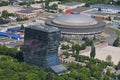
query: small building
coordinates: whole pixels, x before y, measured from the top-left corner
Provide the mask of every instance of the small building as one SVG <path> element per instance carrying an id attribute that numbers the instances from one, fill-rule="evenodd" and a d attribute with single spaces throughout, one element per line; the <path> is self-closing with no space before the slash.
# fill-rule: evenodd
<path id="1" fill-rule="evenodd" d="M 18 17 L 25 18 L 31 18 L 35 17 L 40 13 L 44 12 L 45 11 L 41 8 L 33 8 L 29 7 L 31 8 L 25 8 L 25 10 L 23 10 L 15 12 L 15 13 Z"/>
<path id="2" fill-rule="evenodd" d="M 67 3 L 61 4 L 58 5 L 58 9 L 62 10 L 64 12 L 69 9 L 73 9 L 78 7 L 85 6 L 85 3 L 77 2 L 71 2 Z"/>
<path id="3" fill-rule="evenodd" d="M 97 10 L 101 9 L 99 10 L 105 12 L 110 13 L 119 13 L 120 11 L 120 6 L 111 5 L 101 4 L 93 4 L 95 5 L 90 5 L 90 8 L 95 8 Z"/>
<path id="4" fill-rule="evenodd" d="M 120 27 L 120 17 L 114 17 L 112 21 L 112 25 L 119 27 Z"/>
<path id="5" fill-rule="evenodd" d="M 23 44 L 24 39 L 23 41 L 23 39 L 19 40 L 12 39 L 8 37 L 4 36 L 0 36 L 0 45 L 3 45 L 9 48 L 18 48 L 16 49 L 20 50 L 20 48 Z"/>
<path id="6" fill-rule="evenodd" d="M 111 19 L 111 14 L 107 13 L 95 13 L 91 15 L 93 18 L 100 20 L 106 20 L 110 21 Z"/>

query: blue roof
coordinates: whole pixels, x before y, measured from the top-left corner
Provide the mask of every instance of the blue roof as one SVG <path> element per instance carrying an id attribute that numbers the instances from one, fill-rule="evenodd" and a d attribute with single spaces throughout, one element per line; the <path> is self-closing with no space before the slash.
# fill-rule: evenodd
<path id="1" fill-rule="evenodd" d="M 20 35 L 6 33 L 4 32 L 0 32 L 0 36 L 5 36 L 13 38 L 11 39 L 15 39 L 18 40 L 22 38 L 19 36 Z"/>
<path id="2" fill-rule="evenodd" d="M 7 31 L 14 32 L 24 32 L 24 30 L 19 29 L 15 29 L 12 28 L 8 29 L 7 30 Z"/>

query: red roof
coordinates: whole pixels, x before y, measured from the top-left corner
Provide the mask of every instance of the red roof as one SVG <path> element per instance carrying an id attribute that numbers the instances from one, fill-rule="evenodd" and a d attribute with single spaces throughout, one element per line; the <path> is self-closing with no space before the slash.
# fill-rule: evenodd
<path id="1" fill-rule="evenodd" d="M 68 11 L 67 9 L 65 13 L 67 14 L 71 14 L 72 10 L 68 9 Z"/>

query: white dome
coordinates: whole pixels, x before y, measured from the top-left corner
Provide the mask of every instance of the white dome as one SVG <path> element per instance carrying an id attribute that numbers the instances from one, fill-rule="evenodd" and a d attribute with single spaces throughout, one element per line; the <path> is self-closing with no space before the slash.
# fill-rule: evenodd
<path id="1" fill-rule="evenodd" d="M 84 26 L 97 24 L 97 21 L 89 16 L 82 14 L 64 14 L 60 16 L 59 16 L 53 20 L 53 23 L 64 25 L 78 26 Z"/>

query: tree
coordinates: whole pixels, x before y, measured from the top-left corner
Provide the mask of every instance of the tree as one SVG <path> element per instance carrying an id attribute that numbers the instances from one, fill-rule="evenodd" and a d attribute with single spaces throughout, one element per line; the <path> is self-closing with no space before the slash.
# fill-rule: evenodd
<path id="1" fill-rule="evenodd" d="M 98 11 L 101 11 L 101 8 L 98 8 Z"/>
<path id="2" fill-rule="evenodd" d="M 79 55 L 79 52 L 81 48 L 79 44 L 75 44 L 74 47 L 77 55 L 78 53 Z"/>
<path id="3" fill-rule="evenodd" d="M 112 58 L 111 54 L 110 56 L 109 54 L 106 58 L 106 59 L 107 62 L 111 62 Z"/>
<path id="4" fill-rule="evenodd" d="M 85 5 L 85 7 L 89 7 L 90 6 L 89 2 L 86 2 Z"/>
<path id="5" fill-rule="evenodd" d="M 69 49 L 69 45 L 66 45 L 62 44 L 61 47 L 61 49 Z"/>
<path id="6" fill-rule="evenodd" d="M 119 61 L 116 67 L 118 69 L 120 69 L 120 61 Z"/>
<path id="7" fill-rule="evenodd" d="M 120 80 L 120 73 L 118 76 L 118 80 Z"/>
<path id="8" fill-rule="evenodd" d="M 0 6 L 7 6 L 9 3 L 10 2 L 2 1 L 0 2 Z"/>
<path id="9" fill-rule="evenodd" d="M 1 17 L 7 18 L 9 15 L 8 11 L 7 10 L 3 10 L 2 13 Z"/>
<path id="10" fill-rule="evenodd" d="M 120 42 L 119 37 L 117 37 L 113 43 L 113 46 L 118 47 L 119 45 L 119 40 Z"/>
<path id="11" fill-rule="evenodd" d="M 93 44 L 91 47 L 90 57 L 93 58 L 95 57 L 96 53 L 95 46 Z"/>
<path id="12" fill-rule="evenodd" d="M 120 0 L 119 0 L 115 3 L 118 5 L 120 5 Z"/>
<path id="13" fill-rule="evenodd" d="M 73 55 L 75 52 L 75 46 L 76 45 L 72 44 L 72 49 Z"/>
<path id="14" fill-rule="evenodd" d="M 91 46 L 93 44 L 93 40 L 86 37 L 83 37 L 82 40 L 84 40 L 87 46 Z"/>
<path id="15" fill-rule="evenodd" d="M 46 77 L 46 80 L 55 80 L 55 76 L 56 78 L 55 74 L 54 74 L 50 72 L 49 71 Z"/>
<path id="16" fill-rule="evenodd" d="M 23 24 L 22 24 L 20 28 L 21 30 L 25 30 L 23 29 L 25 28 Z"/>
<path id="17" fill-rule="evenodd" d="M 96 36 L 94 34 L 93 40 L 96 40 Z"/>
<path id="18" fill-rule="evenodd" d="M 70 55 L 70 53 L 68 51 L 64 51 L 63 54 L 64 55 L 65 55 L 67 59 Z"/>
<path id="19" fill-rule="evenodd" d="M 111 17 L 109 15 L 108 20 L 111 21 Z"/>
<path id="20" fill-rule="evenodd" d="M 52 10 L 57 10 L 58 9 L 58 5 L 57 4 L 53 4 L 51 7 Z"/>
<path id="21" fill-rule="evenodd" d="M 44 0 L 41 0 L 40 2 L 43 9 L 45 8 Z"/>
<path id="22" fill-rule="evenodd" d="M 31 3 L 29 2 L 25 5 L 27 5 L 27 7 L 31 7 Z"/>
<path id="23" fill-rule="evenodd" d="M 81 45 L 81 50 L 82 50 L 86 49 L 86 45 L 87 47 L 86 43 L 85 43 Z"/>
<path id="24" fill-rule="evenodd" d="M 47 10 L 48 12 L 50 8 L 49 5 L 50 1 L 49 0 L 45 0 L 45 7 Z"/>

